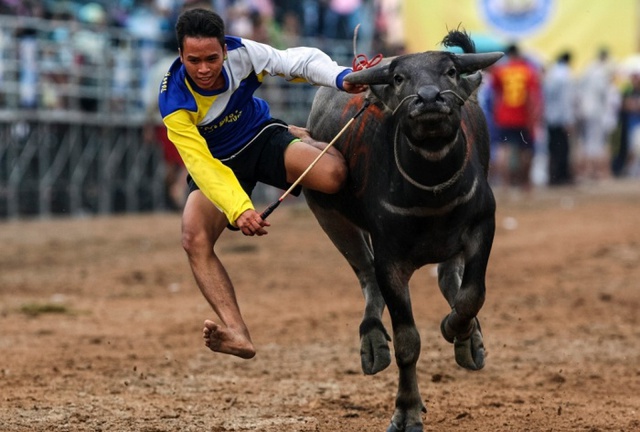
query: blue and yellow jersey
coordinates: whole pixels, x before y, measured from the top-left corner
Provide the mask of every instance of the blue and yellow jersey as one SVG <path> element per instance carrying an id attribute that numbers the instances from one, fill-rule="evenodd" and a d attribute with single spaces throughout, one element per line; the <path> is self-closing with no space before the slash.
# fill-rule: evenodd
<path id="1" fill-rule="evenodd" d="M 170 139 L 178 150 L 190 174 L 200 189 L 227 217 L 230 223 L 235 224 L 236 219 L 245 211 L 253 208 L 250 199 L 241 187 L 233 172 L 220 161 L 238 151 L 258 133 L 261 125 L 271 118 L 268 104 L 263 100 L 254 96 L 265 75 L 280 76 L 291 81 L 300 81 L 318 85 L 342 89 L 342 79 L 351 70 L 338 65 L 319 49 L 303 47 L 280 50 L 253 41 L 226 36 L 227 56 L 222 71 L 226 85 L 220 90 L 206 91 L 198 88 L 188 75 L 179 58 L 172 65 L 161 83 L 159 98 L 159 108 Z"/>

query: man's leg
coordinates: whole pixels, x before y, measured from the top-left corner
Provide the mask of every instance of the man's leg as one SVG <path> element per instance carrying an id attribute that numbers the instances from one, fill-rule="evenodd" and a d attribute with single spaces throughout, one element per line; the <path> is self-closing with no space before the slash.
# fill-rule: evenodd
<path id="1" fill-rule="evenodd" d="M 220 325 L 210 320 L 206 320 L 203 334 L 205 345 L 213 351 L 237 356 L 243 358 L 251 358 L 255 356 L 255 350 L 245 323 L 242 318 L 231 281 L 225 269 L 216 254 L 214 248 L 216 242 L 227 225 L 226 217 L 197 189 L 190 193 L 184 208 L 182 223 L 182 242 L 187 255 L 196 281 L 202 293 L 221 321 Z"/>
<path id="2" fill-rule="evenodd" d="M 531 170 L 533 158 L 533 148 L 527 146 L 520 149 L 520 166 L 518 175 L 519 179 L 518 183 L 525 191 L 529 191 L 531 188 Z"/>
<path id="3" fill-rule="evenodd" d="M 547 130 L 548 134 L 548 185 L 557 185 L 562 183 L 561 175 L 561 145 L 560 141 L 561 137 L 559 135 L 560 128 L 556 126 L 548 126 Z"/>
<path id="4" fill-rule="evenodd" d="M 304 187 L 326 193 L 336 193 L 342 188 L 347 177 L 347 166 L 344 157 L 337 149 L 332 147 L 322 156 L 301 182 Z M 285 166 L 287 173 L 287 182 L 294 183 L 325 148 L 329 144 L 314 140 L 306 129 L 295 126 L 289 126 L 289 132 L 303 141 L 290 144 L 285 151 Z"/>

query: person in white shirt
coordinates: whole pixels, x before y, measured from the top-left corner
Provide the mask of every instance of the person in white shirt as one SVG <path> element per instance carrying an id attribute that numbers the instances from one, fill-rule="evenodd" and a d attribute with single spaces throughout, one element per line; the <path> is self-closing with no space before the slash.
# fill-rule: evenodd
<path id="1" fill-rule="evenodd" d="M 574 86 L 571 68 L 571 52 L 565 52 L 560 55 L 555 63 L 546 72 L 543 83 L 544 97 L 544 116 L 547 128 L 548 150 L 549 185 L 562 185 L 571 183 L 573 178 L 571 170 L 570 139 L 575 127 L 575 99 Z"/>

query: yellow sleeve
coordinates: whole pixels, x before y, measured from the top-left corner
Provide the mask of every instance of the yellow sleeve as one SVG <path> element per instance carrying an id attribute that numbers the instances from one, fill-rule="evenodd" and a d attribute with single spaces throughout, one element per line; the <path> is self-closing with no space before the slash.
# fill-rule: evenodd
<path id="1" fill-rule="evenodd" d="M 188 112 L 179 109 L 162 119 L 167 127 L 168 137 L 176 147 L 189 173 L 204 195 L 220 210 L 225 214 L 229 222 L 234 226 L 237 219 L 243 212 L 249 209 L 255 209 L 249 197 L 243 189 L 232 170 L 221 162 L 213 157 L 209 150 L 206 142 L 197 129 Z"/>

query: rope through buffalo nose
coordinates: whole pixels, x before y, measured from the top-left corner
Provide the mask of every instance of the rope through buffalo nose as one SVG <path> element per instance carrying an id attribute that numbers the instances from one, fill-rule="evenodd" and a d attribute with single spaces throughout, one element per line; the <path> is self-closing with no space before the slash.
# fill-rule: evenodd
<path id="1" fill-rule="evenodd" d="M 417 94 L 411 94 L 402 99 L 395 109 L 394 110 L 393 109 L 392 116 L 396 114 L 396 113 L 404 103 L 408 100 L 412 98 L 419 98 L 424 99 L 421 95 Z M 463 104 L 466 102 L 465 99 L 452 90 L 445 90 L 440 92 L 439 91 L 439 95 L 450 93 L 452 94 Z"/>
<path id="2" fill-rule="evenodd" d="M 431 85 L 429 86 L 421 87 L 417 92 L 419 99 L 423 102 L 433 102 L 437 101 L 440 95 L 440 90 L 435 86 Z"/>
<path id="3" fill-rule="evenodd" d="M 397 107 L 393 110 L 392 115 L 393 117 L 399 109 L 404 103 L 406 101 L 412 98 L 419 98 L 419 95 L 417 94 L 412 94 L 405 97 L 405 98 L 401 100 Z"/>
<path id="4" fill-rule="evenodd" d="M 351 118 L 331 141 L 297 179 L 282 195 L 278 200 L 273 203 L 262 212 L 261 217 L 264 220 L 277 208 L 284 199 L 287 196 L 296 188 L 303 179 L 319 160 L 335 143 L 344 132 L 355 120 L 361 114 L 366 110 L 370 104 L 370 100 L 365 98 L 364 104 L 360 110 Z"/>
<path id="5" fill-rule="evenodd" d="M 460 100 L 461 104 L 463 104 L 467 101 L 465 99 L 452 90 L 445 90 L 440 92 L 441 95 L 446 93 L 450 93 Z"/>

